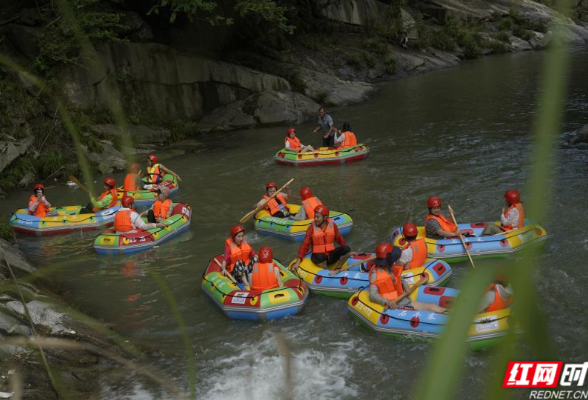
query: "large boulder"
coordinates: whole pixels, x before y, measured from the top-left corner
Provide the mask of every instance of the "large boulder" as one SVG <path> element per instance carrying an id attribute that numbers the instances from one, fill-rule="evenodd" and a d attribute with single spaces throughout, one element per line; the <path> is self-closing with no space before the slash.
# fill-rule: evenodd
<path id="1" fill-rule="evenodd" d="M 35 139 L 31 136 L 23 138 L 17 141 L 0 141 L 0 173 L 17 158 L 25 154 Z"/>
<path id="2" fill-rule="evenodd" d="M 52 306 L 45 302 L 34 300 L 27 303 L 27 307 L 32 320 L 38 330 L 39 327 L 52 334 L 69 334 L 76 333 L 71 329 L 61 324 L 67 324 L 68 317 L 64 314 L 58 311 Z M 6 307 L 14 312 L 24 318 L 28 318 L 23 305 L 21 301 L 14 301 L 6 303 Z"/>
<path id="3" fill-rule="evenodd" d="M 26 259 L 24 253 L 17 247 L 2 239 L 0 239 L 0 267 L 8 263 L 13 269 L 22 273 L 32 273 L 36 271 L 36 268 L 31 265 Z"/>
<path id="4" fill-rule="evenodd" d="M 374 89 L 373 85 L 363 82 L 342 80 L 333 75 L 305 68 L 300 68 L 300 74 L 301 78 L 304 82 L 306 87 L 304 91 L 305 95 L 311 98 L 316 99 L 323 103 L 330 104 L 334 106 L 342 106 L 363 101 Z"/>
<path id="5" fill-rule="evenodd" d="M 87 151 L 89 150 L 83 146 L 89 160 L 98 164 L 99 171 L 103 174 L 109 174 L 116 170 L 125 170 L 127 166 L 127 162 L 125 156 L 114 147 L 111 142 L 103 140 L 101 144 L 103 150 L 100 154 Z"/>

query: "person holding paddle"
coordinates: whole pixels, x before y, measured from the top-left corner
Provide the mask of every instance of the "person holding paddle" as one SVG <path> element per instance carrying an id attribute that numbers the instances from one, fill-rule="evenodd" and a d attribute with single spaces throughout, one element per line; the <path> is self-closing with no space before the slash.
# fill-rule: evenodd
<path id="1" fill-rule="evenodd" d="M 452 238 L 458 236 L 458 227 L 448 219 L 440 212 L 441 208 L 441 201 L 439 197 L 435 196 L 428 197 L 427 204 L 429 211 L 429 213 L 426 218 L 425 230 L 427 238 L 436 239 Z"/>
<path id="2" fill-rule="evenodd" d="M 145 231 L 156 228 L 164 228 L 166 223 L 145 223 L 139 214 L 134 209 L 134 198 L 130 196 L 124 196 L 121 201 L 122 206 L 116 213 L 114 220 L 114 228 L 117 233 L 133 233 L 139 230 Z"/>
<path id="3" fill-rule="evenodd" d="M 374 266 L 369 274 L 369 299 L 373 302 L 382 305 L 391 309 L 402 308 L 408 308 L 418 310 L 430 311 L 440 313 L 444 313 L 446 309 L 435 304 L 430 304 L 411 300 L 408 296 L 412 291 L 406 283 L 393 273 L 393 268 L 395 264 L 399 259 L 402 253 L 400 249 L 388 243 L 381 243 L 376 248 L 376 258 L 374 262 Z"/>
<path id="4" fill-rule="evenodd" d="M 153 154 L 149 154 L 147 157 L 147 171 L 146 176 L 142 179 L 145 183 L 144 188 L 147 189 L 151 189 L 154 184 L 160 184 L 163 180 L 163 176 L 168 173 L 176 177 L 177 180 L 181 182 L 183 180 L 177 174 L 170 169 L 161 164 L 158 163 L 158 158 Z"/>
<path id="5" fill-rule="evenodd" d="M 238 283 L 242 283 L 249 288 L 249 281 L 248 277 L 251 273 L 254 264 L 258 262 L 258 256 L 245 238 L 245 231 L 243 225 L 234 225 L 231 230 L 231 237 L 226 240 L 223 260 L 220 266 L 223 276 L 231 275 Z"/>
<path id="6" fill-rule="evenodd" d="M 104 180 L 104 191 L 97 199 L 91 196 L 91 202 L 85 207 L 80 210 L 79 214 L 84 214 L 95 213 L 102 210 L 116 206 L 117 200 L 117 195 L 116 182 L 114 178 L 110 177 L 106 177 Z"/>
<path id="7" fill-rule="evenodd" d="M 277 184 L 274 182 L 268 182 L 266 185 L 266 193 L 259 202 L 254 205 L 254 208 L 260 208 L 263 204 L 266 210 L 268 210 L 271 216 L 279 218 L 287 218 L 290 214 L 287 204 L 289 196 L 283 193 L 278 193 L 275 197 L 270 199 L 277 191 Z"/>
<path id="8" fill-rule="evenodd" d="M 312 250 L 311 261 L 321 268 L 327 268 L 328 265 L 336 264 L 334 270 L 340 269 L 350 255 L 350 248 L 346 244 L 335 223 L 329 217 L 329 208 L 323 205 L 320 205 L 315 208 L 314 222 L 307 230 L 306 235 L 298 253 L 298 258 L 291 268 L 292 271 L 296 271 L 304 257 L 312 245 Z M 335 242 L 341 246 L 335 248 Z"/>

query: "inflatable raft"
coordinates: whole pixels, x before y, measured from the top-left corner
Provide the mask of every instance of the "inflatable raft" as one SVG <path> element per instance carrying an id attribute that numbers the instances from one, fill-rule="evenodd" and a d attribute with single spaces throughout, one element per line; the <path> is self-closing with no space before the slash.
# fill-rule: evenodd
<path id="1" fill-rule="evenodd" d="M 123 191 L 123 187 L 119 187 L 117 191 L 117 196 L 120 201 L 125 194 L 134 198 L 135 209 L 149 207 L 156 201 L 158 194 L 154 192 L 156 188 L 163 185 L 169 189 L 169 197 L 175 196 L 179 191 L 179 185 L 174 175 L 166 174 L 163 178 L 163 182 L 154 186 L 152 190 Z"/>
<path id="2" fill-rule="evenodd" d="M 309 219 L 300 221 L 284 218 L 271 217 L 267 210 L 262 210 L 255 214 L 254 221 L 255 229 L 263 234 L 270 235 L 293 241 L 303 241 L 308 227 L 312 224 L 313 220 Z M 343 236 L 347 235 L 351 230 L 353 225 L 353 219 L 347 214 L 331 210 L 329 216 L 334 222 Z M 292 214 L 296 214 L 302 206 L 288 203 L 288 207 Z"/>
<path id="3" fill-rule="evenodd" d="M 309 257 L 302 260 L 296 274 L 307 283 L 311 290 L 315 293 L 333 297 L 343 298 L 347 299 L 354 293 L 363 288 L 369 286 L 369 273 L 366 271 L 371 270 L 373 264 L 373 260 L 355 266 L 348 270 L 340 272 L 331 276 L 332 270 L 322 269 L 312 262 Z M 420 280 L 420 274 L 425 273 L 429 276 L 428 285 L 433 286 L 444 286 L 448 284 L 452 274 L 451 267 L 446 262 L 438 260 L 429 260 L 422 267 L 405 270 L 402 273 L 402 279 L 411 286 Z M 344 267 L 372 257 L 375 254 L 365 253 L 353 253 L 343 266 Z M 290 265 L 294 264 L 294 260 Z"/>
<path id="4" fill-rule="evenodd" d="M 10 224 L 13 228 L 15 232 L 29 235 L 44 236 L 70 233 L 74 231 L 86 231 L 102 229 L 107 226 L 112 225 L 114 221 L 114 216 L 120 205 L 109 208 L 96 213 L 84 214 L 78 214 L 83 207 L 79 205 L 78 206 L 54 207 L 50 208 L 49 212 L 58 212 L 57 216 L 37 217 L 29 214 L 28 209 L 19 209 L 10 217 Z"/>
<path id="5" fill-rule="evenodd" d="M 159 245 L 188 230 L 191 220 L 191 209 L 189 205 L 178 203 L 173 203 L 172 215 L 164 222 L 168 225 L 163 228 L 156 228 L 146 231 L 141 231 L 130 233 L 118 233 L 112 228 L 105 231 L 96 237 L 93 246 L 96 252 L 100 254 L 124 254 L 133 253 L 152 248 Z M 147 217 L 142 217 L 145 221 Z"/>
<path id="6" fill-rule="evenodd" d="M 234 319 L 258 321 L 268 321 L 298 314 L 302 309 L 308 298 L 308 289 L 305 283 L 289 271 L 278 261 L 274 260 L 275 264 L 280 267 L 282 280 L 285 285 L 281 288 L 270 289 L 263 291 L 245 290 L 232 282 L 229 278 L 222 275 L 220 267 L 215 260 L 222 262 L 223 255 L 219 255 L 212 259 L 203 275 L 202 289 L 225 314 L 229 318 Z"/>
<path id="7" fill-rule="evenodd" d="M 348 308 L 352 315 L 371 329 L 384 334 L 417 338 L 436 338 L 441 335 L 448 320 L 449 315 L 426 311 L 419 311 L 401 308 L 393 310 L 389 309 L 385 311 L 383 306 L 369 301 L 369 291 L 365 289 L 355 294 L 348 300 Z M 508 333 L 511 308 L 491 312 L 476 314 L 470 326 L 467 340 L 473 349 L 481 349 L 494 345 Z M 433 303 L 445 307 L 451 304 L 459 293 L 457 289 L 422 286 L 410 295 L 411 299 L 421 302 Z"/>
<path id="8" fill-rule="evenodd" d="M 314 152 L 300 153 L 291 151 L 284 148 L 276 153 L 275 159 L 278 164 L 296 166 L 308 166 L 334 164 L 342 164 L 364 160 L 369 154 L 370 150 L 368 146 L 364 144 L 355 145 L 357 146 L 341 149 L 337 148 L 323 147 L 317 148 Z"/>
<path id="9" fill-rule="evenodd" d="M 482 258 L 503 257 L 529 246 L 543 243 L 547 237 L 546 231 L 542 227 L 526 220 L 523 228 L 491 236 L 481 236 L 482 232 L 488 223 L 484 222 L 459 224 L 458 226 L 462 233 L 466 233 L 474 236 L 468 237 L 464 236 L 465 243 L 472 257 Z M 467 255 L 460 239 L 456 238 L 438 240 L 426 238 L 428 256 L 435 259 L 441 259 L 451 262 L 467 261 Z M 390 241 L 396 246 L 403 247 L 406 243 L 401 227 L 393 230 Z M 421 226 L 418 230 L 418 238 L 425 237 L 425 228 Z"/>

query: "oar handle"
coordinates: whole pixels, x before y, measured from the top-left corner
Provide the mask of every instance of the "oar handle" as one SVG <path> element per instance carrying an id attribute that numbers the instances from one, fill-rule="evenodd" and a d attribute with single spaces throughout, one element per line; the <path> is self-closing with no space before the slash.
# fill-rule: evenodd
<path id="1" fill-rule="evenodd" d="M 354 263 L 338 270 L 337 270 L 330 272 L 330 276 L 332 276 L 356 266 L 361 264 L 366 263 L 375 259 L 375 256 L 372 256 L 368 258 Z"/>
<path id="2" fill-rule="evenodd" d="M 429 275 L 425 274 L 421 280 L 414 285 L 410 290 L 404 293 L 394 300 L 395 305 L 396 304 L 400 301 L 406 297 L 410 296 L 416 289 L 429 280 Z M 384 306 L 384 311 L 388 309 L 388 306 Z"/>
<path id="3" fill-rule="evenodd" d="M 473 268 L 475 269 L 475 265 L 464 239 L 459 229 L 452 207 L 448 204 L 448 209 L 452 218 L 453 222 L 456 226 L 458 235 L 466 252 L 468 258 Z"/>
<path id="4" fill-rule="evenodd" d="M 239 220 L 240 223 L 244 223 L 246 222 L 254 215 L 264 207 L 267 203 L 288 186 L 294 181 L 294 178 L 292 178 L 283 186 L 267 199 L 259 206 L 255 209 L 247 214 Z"/>
<path id="5" fill-rule="evenodd" d="M 80 188 L 86 192 L 91 195 L 91 193 L 88 188 L 83 185 L 77 178 L 71 175 L 69 177 L 70 181 L 71 181 L 77 184 Z"/>
<path id="6" fill-rule="evenodd" d="M 233 283 L 237 284 L 237 283 L 233 276 L 227 270 L 227 275 Z M 222 266 L 221 263 L 216 259 L 218 258 L 214 257 L 214 260 L 217 264 L 222 270 Z"/>

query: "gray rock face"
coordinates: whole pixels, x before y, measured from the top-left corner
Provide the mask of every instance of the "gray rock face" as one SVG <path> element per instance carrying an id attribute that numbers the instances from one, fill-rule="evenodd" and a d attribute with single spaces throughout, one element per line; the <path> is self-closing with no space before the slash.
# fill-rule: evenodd
<path id="1" fill-rule="evenodd" d="M 31 318 L 36 327 L 40 327 L 46 330 L 52 334 L 71 334 L 72 330 L 65 327 L 61 324 L 67 322 L 67 317 L 63 314 L 57 311 L 49 304 L 36 300 L 27 303 L 27 307 L 31 316 Z M 19 301 L 7 302 L 5 307 L 9 309 L 25 318 L 26 316 L 23 304 Z"/>
<path id="2" fill-rule="evenodd" d="M 306 83 L 305 95 L 314 99 L 323 99 L 327 102 L 335 106 L 340 106 L 359 102 L 365 99 L 374 89 L 373 85 L 364 82 L 350 81 L 344 81 L 332 75 L 311 70 L 302 67 L 300 70 L 301 79 Z"/>
<path id="3" fill-rule="evenodd" d="M 27 137 L 14 142 L 10 141 L 0 141 L 0 172 L 2 171 L 16 159 L 20 156 L 25 154 L 30 146 L 33 142 L 33 137 Z"/>
<path id="4" fill-rule="evenodd" d="M 127 129 L 128 133 L 133 139 L 142 144 L 160 144 L 166 142 L 170 139 L 171 133 L 169 129 L 158 127 L 154 127 L 142 125 L 127 125 Z M 112 139 L 122 135 L 121 129 L 117 125 L 111 124 L 97 124 L 90 127 L 91 131 L 105 137 Z"/>
<path id="5" fill-rule="evenodd" d="M 510 43 L 511 51 L 522 51 L 531 50 L 532 46 L 529 42 L 515 36 L 511 36 L 509 40 L 510 40 Z"/>
<path id="6" fill-rule="evenodd" d="M 202 122 L 217 125 L 217 129 L 230 129 L 248 127 L 259 123 L 264 124 L 281 123 L 285 122 L 294 124 L 303 122 L 308 116 L 316 114 L 319 105 L 301 94 L 294 92 L 281 92 L 265 91 L 261 93 L 252 95 L 244 100 L 237 101 L 226 106 L 218 108 L 210 114 L 203 118 Z"/>
<path id="7" fill-rule="evenodd" d="M 31 330 L 25 325 L 20 321 L 13 317 L 9 315 L 10 309 L 0 304 L 0 332 L 1 332 L 7 335 L 22 335 L 26 336 L 31 335 Z"/>
<path id="8" fill-rule="evenodd" d="M 323 2 L 324 6 L 321 10 L 321 14 L 328 19 L 354 25 L 366 25 L 375 21 L 382 21 L 385 19 L 387 10 L 390 7 L 385 4 L 374 0 L 336 0 L 334 1 Z"/>
<path id="9" fill-rule="evenodd" d="M 98 164 L 98 168 L 102 174 L 109 174 L 116 170 L 126 170 L 127 164 L 125 156 L 113 147 L 111 143 L 106 141 L 100 141 L 104 151 L 100 154 L 87 152 L 87 148 L 85 148 L 87 155 L 88 159 Z"/>
<path id="10" fill-rule="evenodd" d="M 0 265 L 4 264 L 8 261 L 12 268 L 20 271 L 26 273 L 32 273 L 36 271 L 36 268 L 31 265 L 25 258 L 24 253 L 19 249 L 8 242 L 0 238 Z"/>

